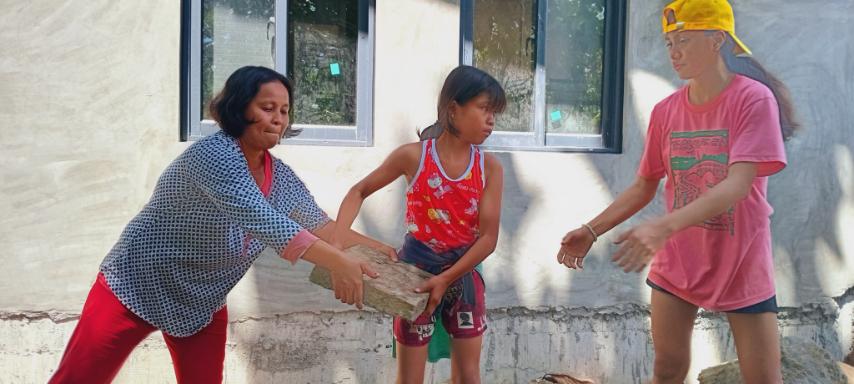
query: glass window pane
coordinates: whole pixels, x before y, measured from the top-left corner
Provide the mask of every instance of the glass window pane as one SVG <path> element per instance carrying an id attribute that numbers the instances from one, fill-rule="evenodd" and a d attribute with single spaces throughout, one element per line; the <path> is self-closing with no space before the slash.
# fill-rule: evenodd
<path id="1" fill-rule="evenodd" d="M 210 119 L 207 106 L 214 95 L 221 89 L 229 75 L 239 68 L 246 65 L 260 65 L 273 68 L 272 40 L 275 28 L 272 24 L 275 0 L 202 0 L 202 45 L 201 60 L 202 64 L 201 85 L 201 110 L 203 119 Z"/>
<path id="2" fill-rule="evenodd" d="M 501 82 L 507 95 L 507 109 L 496 121 L 496 131 L 532 132 L 534 76 L 536 53 L 536 18 L 537 6 L 535 0 L 474 0 L 473 65 L 488 72 Z"/>
<path id="3" fill-rule="evenodd" d="M 601 133 L 602 74 L 604 47 L 604 25 L 605 7 L 604 0 L 548 0 L 545 42 L 546 82 L 546 124 L 548 133 L 586 133 L 597 134 Z"/>
<path id="4" fill-rule="evenodd" d="M 293 110 L 293 121 L 300 124 L 350 126 L 356 125 L 356 102 L 358 15 L 358 0 L 290 0 L 289 4 L 288 17 L 288 75 L 294 82 L 296 98 Z"/>

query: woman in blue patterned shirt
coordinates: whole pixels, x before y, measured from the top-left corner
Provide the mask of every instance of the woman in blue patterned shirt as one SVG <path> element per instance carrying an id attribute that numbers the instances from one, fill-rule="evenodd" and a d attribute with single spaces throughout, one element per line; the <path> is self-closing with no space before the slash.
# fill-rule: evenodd
<path id="1" fill-rule="evenodd" d="M 227 322 L 226 295 L 242 277 L 264 248 L 269 246 L 291 263 L 300 258 L 331 270 L 336 299 L 362 307 L 362 275 L 376 276 L 369 266 L 348 258 L 340 251 L 326 242 L 334 231 L 334 224 L 317 204 L 303 183 L 286 164 L 270 155 L 269 150 L 282 138 L 299 134 L 290 128 L 289 114 L 293 101 L 292 85 L 283 75 L 264 67 L 242 67 L 229 77 L 222 92 L 212 101 L 210 111 L 223 130 L 193 144 L 168 166 L 161 176 L 149 202 L 125 228 L 120 238 L 101 264 L 98 278 L 87 298 L 81 316 L 51 383 L 107 383 L 112 380 L 131 351 L 151 332 L 161 330 L 171 353 L 178 383 L 220 383 L 222 376 Z M 391 247 L 351 231 L 345 245 L 362 243 L 381 250 L 394 259 L 396 255 Z"/>

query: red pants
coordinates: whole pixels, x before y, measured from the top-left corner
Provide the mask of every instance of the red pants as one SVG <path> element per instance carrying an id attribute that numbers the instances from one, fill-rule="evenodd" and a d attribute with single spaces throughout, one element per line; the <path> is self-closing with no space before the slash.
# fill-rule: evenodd
<path id="1" fill-rule="evenodd" d="M 133 349 L 151 333 L 157 329 L 134 314 L 123 305 L 108 287 L 103 275 L 99 274 L 98 278 L 89 293 L 79 321 L 70 339 L 61 361 L 49 384 L 60 383 L 110 383 L 114 378 Z M 170 352 L 178 383 L 221 383 L 225 350 L 228 310 L 224 308 L 215 314 L 211 323 L 196 334 L 188 337 L 174 337 L 164 333 L 163 336 Z"/>

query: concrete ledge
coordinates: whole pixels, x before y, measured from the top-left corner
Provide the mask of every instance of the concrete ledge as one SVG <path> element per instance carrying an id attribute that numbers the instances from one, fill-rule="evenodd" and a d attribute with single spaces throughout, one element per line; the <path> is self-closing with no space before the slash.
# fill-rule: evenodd
<path id="1" fill-rule="evenodd" d="M 482 364 L 484 382 L 494 383 L 526 382 L 548 372 L 573 372 L 599 382 L 616 383 L 635 383 L 651 375 L 653 357 L 647 305 L 622 304 L 598 308 L 499 308 L 489 310 L 489 327 L 484 342 Z M 392 357 L 391 317 L 372 311 L 298 313 L 258 318 L 247 317 L 232 320 L 229 329 L 225 373 L 226 383 L 391 383 L 395 378 L 396 364 Z M 75 324 L 74 314 L 24 313 L 0 312 L 0 383 L 44 383 L 55 368 Z M 795 336 L 814 341 L 835 359 L 841 360 L 850 347 L 852 332 L 850 322 L 839 321 L 840 315 L 851 312 L 851 302 L 841 309 L 831 302 L 783 309 L 779 323 L 784 336 Z M 735 358 L 734 344 L 724 317 L 716 314 L 702 313 L 695 325 L 693 348 L 694 363 L 688 378 L 696 378 L 699 370 Z M 169 383 L 174 381 L 169 354 L 159 334 L 153 334 L 136 349 L 115 383 Z M 428 368 L 428 376 L 438 384 L 449 377 L 449 362 L 443 361 Z"/>

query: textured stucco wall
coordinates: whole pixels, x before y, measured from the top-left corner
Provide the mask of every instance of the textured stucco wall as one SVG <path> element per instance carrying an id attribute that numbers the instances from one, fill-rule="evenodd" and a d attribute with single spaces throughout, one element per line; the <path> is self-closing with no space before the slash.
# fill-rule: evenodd
<path id="1" fill-rule="evenodd" d="M 43 382 L 56 365 L 101 260 L 127 222 L 146 201 L 160 172 L 187 144 L 178 142 L 179 7 L 175 2 L 47 1 L 0 1 L 0 148 L 0 262 L 0 383 Z M 624 116 L 624 152 L 618 155 L 523 152 L 497 153 L 505 168 L 505 200 L 498 251 L 484 264 L 491 324 L 483 350 L 486 382 L 520 382 L 552 369 L 581 373 L 612 383 L 631 382 L 650 373 L 651 355 L 646 304 L 649 293 L 641 275 L 625 275 L 607 261 L 614 248 L 608 243 L 620 229 L 663 211 L 658 200 L 639 217 L 598 242 L 582 273 L 571 273 L 553 262 L 557 242 L 566 230 L 595 215 L 632 181 L 652 105 L 680 85 L 669 67 L 659 31 L 658 14 L 664 0 L 631 2 L 629 15 Z M 780 318 L 784 333 L 809 336 L 839 358 L 851 349 L 854 267 L 854 109 L 854 51 L 852 47 L 854 4 L 845 0 L 826 1 L 820 9 L 802 2 L 734 1 L 740 34 L 761 61 L 789 84 L 806 130 L 787 144 L 790 166 L 770 181 L 770 197 L 777 211 L 773 218 L 779 301 L 788 308 Z M 307 283 L 308 263 L 291 267 L 267 253 L 228 297 L 232 320 L 226 366 L 228 382 L 330 382 L 353 383 L 391 382 L 395 362 L 389 358 L 390 319 L 373 313 L 357 313 L 335 302 L 329 293 Z M 445 74 L 457 64 L 458 5 L 450 0 L 377 0 L 374 148 L 279 146 L 274 152 L 296 168 L 326 210 L 334 214 L 346 189 L 376 165 L 397 145 L 415 139 L 413 131 L 435 119 L 435 100 Z M 398 182 L 369 199 L 357 227 L 398 246 L 402 233 L 402 183 Z M 121 382 L 172 382 L 171 367 L 160 337 L 155 334 L 134 354 L 122 373 Z M 705 366 L 732 356 L 732 341 L 720 317 L 698 319 L 692 376 Z M 431 368 L 437 382 L 447 377 L 447 362 Z"/>

